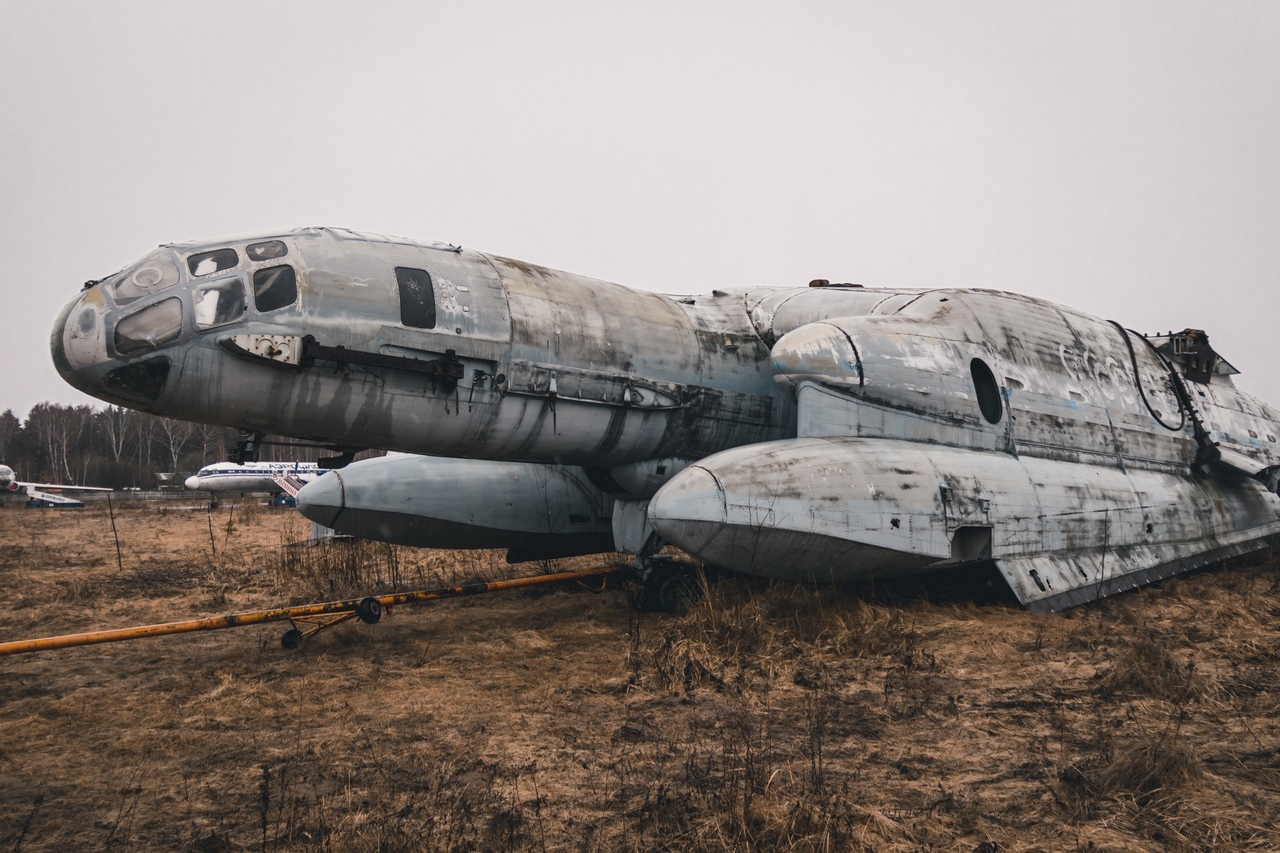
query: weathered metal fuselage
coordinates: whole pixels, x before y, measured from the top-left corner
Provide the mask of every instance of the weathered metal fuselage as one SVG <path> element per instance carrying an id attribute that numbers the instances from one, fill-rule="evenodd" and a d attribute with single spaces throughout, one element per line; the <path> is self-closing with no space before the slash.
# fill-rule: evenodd
<path id="1" fill-rule="evenodd" d="M 993 558 L 1022 602 L 1045 610 L 1068 606 L 1254 548 L 1280 532 L 1280 500 L 1275 493 L 1280 413 L 1234 388 L 1230 366 L 1214 356 L 1177 351 L 1178 337 L 1148 339 L 1108 322 L 1040 300 L 989 291 L 930 291 L 897 305 L 881 301 L 865 313 L 799 325 L 771 349 L 780 382 L 793 388 L 798 402 L 798 438 L 724 451 L 687 468 L 654 496 L 648 519 L 662 535 L 713 562 L 768 576 L 843 581 L 867 576 L 859 567 L 875 565 L 880 576 L 911 573 L 949 563 Z"/>
<path id="2" fill-rule="evenodd" d="M 140 265 L 88 288 L 61 316 L 52 335 L 56 363 L 71 384 L 111 402 L 189 420 L 343 444 L 450 456 L 554 462 L 610 467 L 670 457 L 696 459 L 720 449 L 784 436 L 794 431 L 794 409 L 787 394 L 774 384 L 765 346 L 753 329 L 740 298 L 721 295 L 684 301 L 443 245 L 424 245 L 332 229 L 307 229 L 284 235 L 206 245 L 165 246 Z M 295 300 L 263 311 L 255 283 L 286 265 L 297 283 Z M 160 315 L 160 339 L 146 340 L 147 311 Z M 243 302 L 243 309 L 203 308 L 209 298 Z M 249 247 L 280 243 L 265 260 L 254 261 Z M 202 258 L 228 250 L 230 265 L 220 270 Z"/>
<path id="3" fill-rule="evenodd" d="M 715 564 L 768 577 L 846 581 L 993 559 L 1025 605 L 1053 610 L 1264 545 L 1280 532 L 1280 413 L 1234 388 L 1229 367 L 1196 331 L 1150 339 L 1053 303 L 1012 294 L 967 290 L 903 291 L 840 287 L 758 289 L 676 299 L 439 244 L 425 245 L 334 229 L 307 229 L 277 236 L 163 247 L 123 272 L 91 286 L 63 311 L 53 330 L 54 361 L 70 383 L 105 400 L 170 416 L 344 445 L 460 457 L 450 463 L 357 463 L 344 472 L 340 491 L 309 486 L 314 511 L 345 513 L 385 539 L 577 547 L 590 540 L 638 551 L 650 531 Z M 516 476 L 540 481 L 547 512 L 530 512 L 528 484 L 514 486 Z M 602 526 L 603 512 L 612 513 L 612 538 Z"/>

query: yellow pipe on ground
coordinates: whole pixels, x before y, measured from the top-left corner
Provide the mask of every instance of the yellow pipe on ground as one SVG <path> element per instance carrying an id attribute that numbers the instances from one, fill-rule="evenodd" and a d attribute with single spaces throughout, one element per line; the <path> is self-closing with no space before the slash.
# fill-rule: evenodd
<path id="1" fill-rule="evenodd" d="M 377 621 L 377 613 L 368 618 L 360 609 L 370 607 L 369 602 L 376 602 L 379 608 L 405 604 L 422 603 L 442 599 L 605 576 L 620 571 L 615 566 L 480 583 L 290 607 L 285 607 L 143 626 L 0 643 L 0 656 L 51 650 L 69 647 L 115 642 L 203 630 L 213 630 L 335 614 L 360 614 L 365 621 Z"/>

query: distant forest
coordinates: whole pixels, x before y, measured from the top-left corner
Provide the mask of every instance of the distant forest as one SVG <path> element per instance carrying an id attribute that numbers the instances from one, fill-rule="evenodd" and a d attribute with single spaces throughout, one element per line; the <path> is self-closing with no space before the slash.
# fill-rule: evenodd
<path id="1" fill-rule="evenodd" d="M 121 488 L 134 486 L 149 490 L 157 487 L 156 472 L 193 473 L 204 465 L 227 460 L 229 448 L 234 448 L 239 437 L 236 429 L 204 425 L 150 415 L 120 407 L 68 406 L 52 403 L 36 404 L 22 421 L 9 409 L 0 414 L 0 463 L 10 466 L 21 480 Z M 264 461 L 311 461 L 333 452 L 309 447 L 285 447 L 264 445 L 259 456 Z"/>

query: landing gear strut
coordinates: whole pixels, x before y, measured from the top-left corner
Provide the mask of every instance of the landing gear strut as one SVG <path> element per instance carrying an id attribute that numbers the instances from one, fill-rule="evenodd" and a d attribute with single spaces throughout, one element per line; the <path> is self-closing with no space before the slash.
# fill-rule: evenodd
<path id="1" fill-rule="evenodd" d="M 230 461 L 236 464 L 250 463 L 259 461 L 259 453 L 265 434 L 261 432 L 241 430 L 235 448 L 229 452 Z"/>
<path id="2" fill-rule="evenodd" d="M 703 593 L 703 582 L 698 568 L 690 563 L 678 560 L 669 555 L 637 556 L 637 576 L 641 584 L 641 605 L 644 610 L 677 614 L 687 613 L 696 603 Z"/>
<path id="3" fill-rule="evenodd" d="M 310 449 L 319 448 L 335 451 L 338 455 L 321 457 L 317 461 L 321 469 L 334 469 L 344 467 L 352 462 L 356 453 L 365 448 L 342 445 L 271 441 L 266 440 L 266 433 L 248 430 L 239 430 L 239 437 L 234 448 L 229 451 L 229 460 L 237 464 L 242 464 L 259 461 L 261 448 L 268 445 L 285 447 Z"/>

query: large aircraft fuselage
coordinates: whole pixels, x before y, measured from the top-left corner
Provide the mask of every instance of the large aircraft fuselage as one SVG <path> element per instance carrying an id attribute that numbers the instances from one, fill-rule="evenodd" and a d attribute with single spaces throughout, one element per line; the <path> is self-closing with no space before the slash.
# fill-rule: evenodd
<path id="1" fill-rule="evenodd" d="M 111 402 L 199 422 L 345 444 L 441 455 L 611 466 L 666 457 L 695 459 L 727 447 L 784 437 L 794 430 L 794 409 L 788 395 L 774 383 L 766 347 L 751 324 L 740 298 L 725 294 L 681 300 L 444 245 L 422 245 L 335 229 L 307 229 L 280 236 L 215 244 L 163 247 L 129 270 L 89 287 L 60 317 L 53 334 L 54 361 L 71 384 Z M 297 295 L 273 293 L 271 277 L 286 266 Z M 218 252 L 229 252 L 226 268 L 218 268 Z"/>
<path id="2" fill-rule="evenodd" d="M 473 464 L 358 463 L 303 504 L 325 517 L 361 519 L 361 528 L 430 542 L 514 541 L 554 550 L 554 541 L 604 542 L 598 506 L 610 506 L 613 545 L 636 553 L 656 535 L 718 565 L 775 578 L 848 581 L 991 558 L 1026 605 L 1052 610 L 1266 544 L 1280 533 L 1280 413 L 1234 387 L 1231 368 L 1198 329 L 1152 337 L 1045 300 L 985 290 L 904 291 L 843 286 L 747 289 L 685 297 L 664 296 L 441 244 L 427 245 L 336 229 L 305 229 L 281 235 L 162 247 L 123 272 L 89 284 L 56 320 L 51 342 L 58 370 L 76 387 L 108 401 L 173 417 L 336 444 L 455 457 Z M 534 513 L 512 484 L 528 474 L 537 483 L 561 483 L 565 497 Z M 572 470 L 507 469 L 511 463 L 576 467 Z"/>

